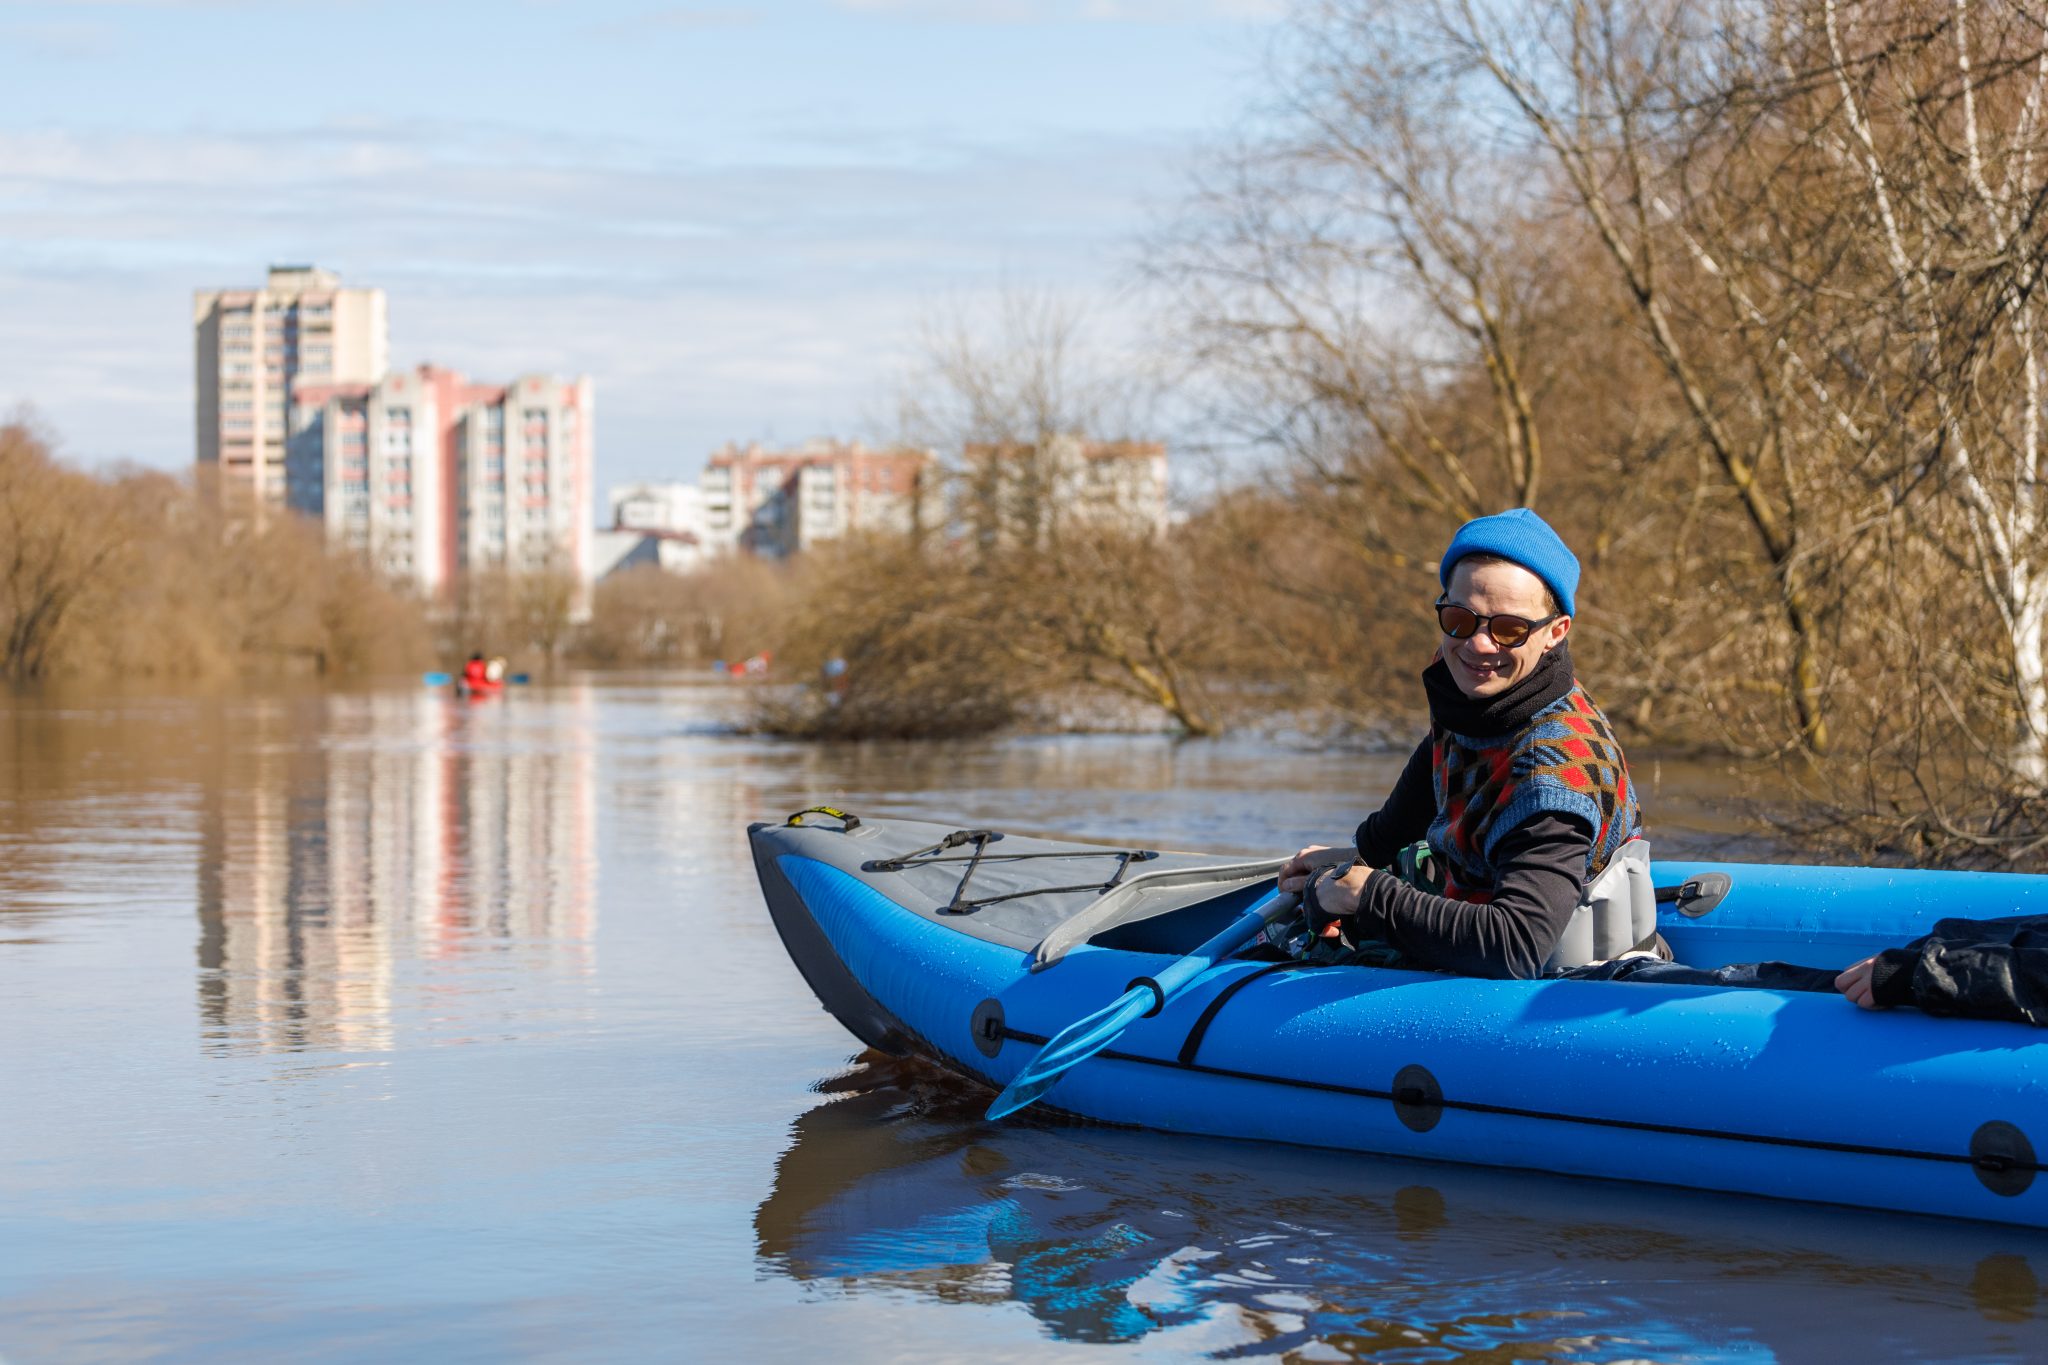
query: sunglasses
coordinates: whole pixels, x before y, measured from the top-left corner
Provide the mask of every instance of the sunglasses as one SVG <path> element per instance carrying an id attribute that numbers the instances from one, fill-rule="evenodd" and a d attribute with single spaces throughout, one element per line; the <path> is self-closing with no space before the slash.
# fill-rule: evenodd
<path id="1" fill-rule="evenodd" d="M 1558 619 L 1562 612 L 1534 621 L 1511 615 L 1482 616 L 1461 605 L 1440 601 L 1435 608 L 1440 627 L 1445 635 L 1458 640 L 1472 638 L 1483 625 L 1495 643 L 1511 650 L 1525 642 L 1535 630 Z"/>

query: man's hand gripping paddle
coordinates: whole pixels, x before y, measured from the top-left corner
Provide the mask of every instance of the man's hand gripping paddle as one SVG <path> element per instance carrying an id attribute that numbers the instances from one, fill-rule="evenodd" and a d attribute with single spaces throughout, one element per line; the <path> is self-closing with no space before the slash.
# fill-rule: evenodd
<path id="1" fill-rule="evenodd" d="M 986 1117 L 998 1120 L 1037 1101 L 1070 1069 L 1108 1047 L 1136 1020 L 1163 1007 L 1173 996 L 1224 957 L 1245 945 L 1270 925 L 1292 913 L 1301 902 L 1298 893 L 1274 891 L 1259 901 L 1222 931 L 1151 978 L 1139 978 L 1119 999 L 1064 1029 L 1044 1046 L 991 1105 Z"/>

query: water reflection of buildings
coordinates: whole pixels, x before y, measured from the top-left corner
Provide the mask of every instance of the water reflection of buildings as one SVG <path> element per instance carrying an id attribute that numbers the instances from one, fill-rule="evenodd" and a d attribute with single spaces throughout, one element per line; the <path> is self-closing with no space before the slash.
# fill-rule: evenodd
<path id="1" fill-rule="evenodd" d="M 258 704 L 217 759 L 219 769 L 205 785 L 199 865 L 200 987 L 203 1028 L 210 1041 L 227 1049 L 377 1051 L 394 1046 L 395 990 L 408 959 L 447 963 L 480 954 L 525 949 L 550 968 L 589 969 L 594 931 L 595 780 L 586 700 L 552 699 L 545 710 L 467 709 L 436 696 L 380 695 Z"/>

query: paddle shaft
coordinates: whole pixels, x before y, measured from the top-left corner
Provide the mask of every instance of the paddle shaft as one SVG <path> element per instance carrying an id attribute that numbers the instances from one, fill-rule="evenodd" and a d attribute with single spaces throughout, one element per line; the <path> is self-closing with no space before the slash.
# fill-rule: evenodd
<path id="1" fill-rule="evenodd" d="M 1186 985 L 1299 906 L 1299 895 L 1274 890 L 1251 907 L 1220 932 L 1155 975 L 1137 980 L 1117 1000 L 1060 1031 L 1019 1073 L 991 1105 L 987 1117 L 999 1119 L 1036 1101 L 1069 1069 L 1110 1046 L 1133 1022 L 1161 1009 Z"/>
<path id="2" fill-rule="evenodd" d="M 1270 925 L 1294 910 L 1299 904 L 1299 894 L 1275 891 L 1263 898 L 1223 930 L 1148 980 L 1159 990 L 1158 1004 L 1162 1007 L 1178 991 L 1225 956 L 1241 947 Z"/>

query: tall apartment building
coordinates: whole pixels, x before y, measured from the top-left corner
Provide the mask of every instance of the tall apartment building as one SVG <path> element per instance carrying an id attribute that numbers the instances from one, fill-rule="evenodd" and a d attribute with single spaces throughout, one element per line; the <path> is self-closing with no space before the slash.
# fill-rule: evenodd
<path id="1" fill-rule="evenodd" d="M 291 482 L 305 473 L 287 469 L 291 395 L 295 384 L 374 384 L 385 376 L 389 362 L 388 318 L 383 290 L 342 288 L 336 275 L 309 265 L 273 265 L 262 287 L 194 292 L 195 369 L 197 389 L 196 458 L 203 471 L 211 471 L 223 495 L 251 497 L 259 508 L 291 502 Z"/>
<path id="2" fill-rule="evenodd" d="M 331 542 L 357 550 L 388 575 L 431 595 L 462 573 L 498 569 L 514 572 L 561 571 L 588 579 L 594 391 L 588 377 L 571 380 L 528 374 L 507 385 L 478 384 L 445 367 L 421 366 L 372 384 L 300 383 L 293 394 L 290 465 L 318 473 L 295 483 L 291 507 L 322 518 Z"/>
<path id="3" fill-rule="evenodd" d="M 793 450 L 768 451 L 754 443 L 743 448 L 730 444 L 711 455 L 701 481 L 704 526 L 707 543 L 721 549 L 741 549 L 772 557 L 785 557 L 824 541 L 858 531 L 910 531 L 927 520 L 936 492 L 936 461 L 931 452 L 905 449 L 870 450 L 861 443 L 815 439 Z"/>
<path id="4" fill-rule="evenodd" d="M 459 563 L 464 570 L 502 569 L 517 573 L 566 572 L 587 583 L 593 518 L 594 389 L 587 375 L 572 380 L 532 373 L 513 380 L 489 401 L 474 403 L 466 411 L 457 481 L 461 506 L 457 524 Z"/>

